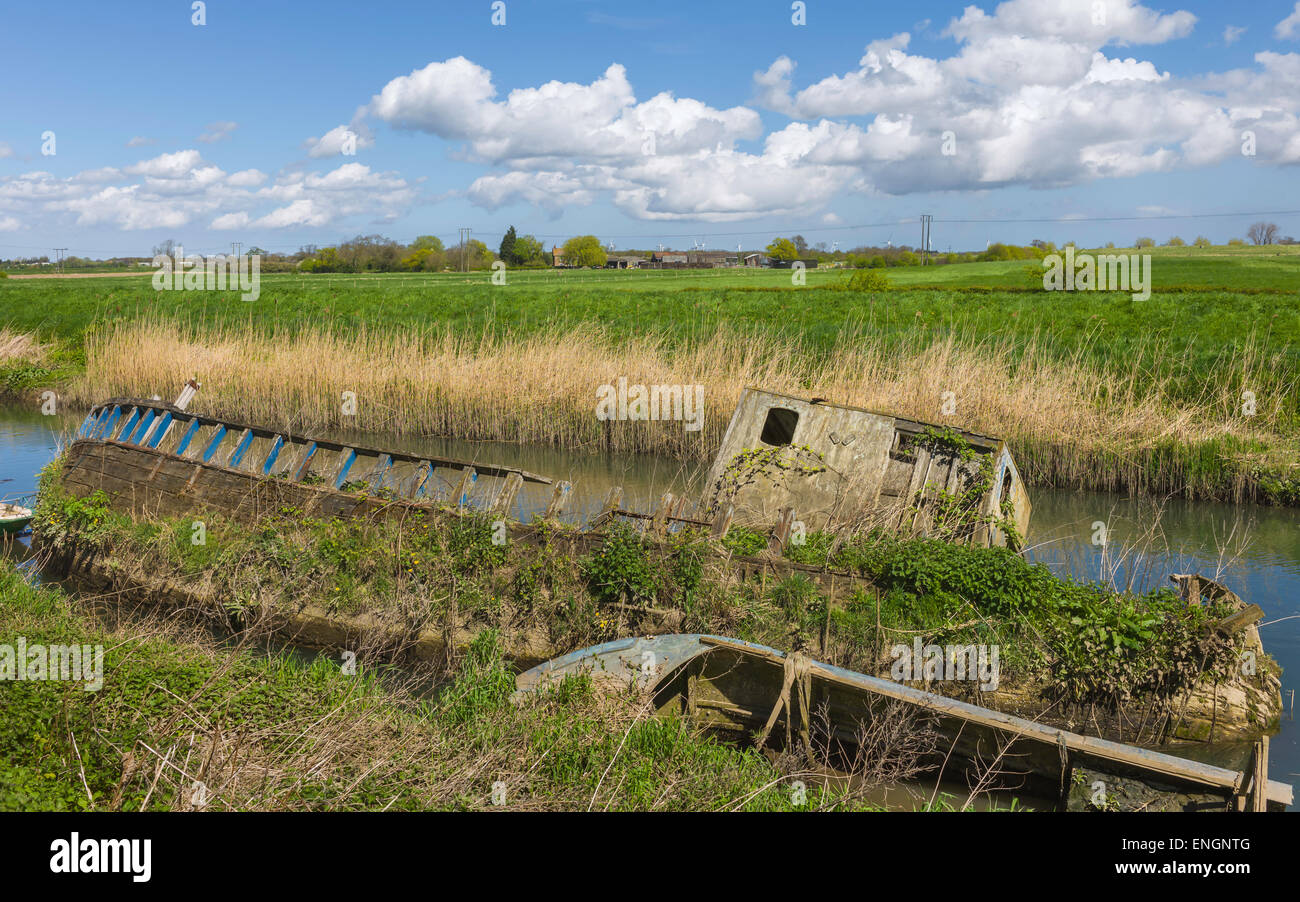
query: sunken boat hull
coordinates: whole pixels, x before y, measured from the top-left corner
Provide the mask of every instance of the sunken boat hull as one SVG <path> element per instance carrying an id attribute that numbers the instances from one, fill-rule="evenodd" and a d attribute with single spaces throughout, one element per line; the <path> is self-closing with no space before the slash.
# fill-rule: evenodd
<path id="1" fill-rule="evenodd" d="M 1077 810 L 1095 807 L 1093 785 L 1098 779 L 1112 787 L 1112 804 L 1150 810 L 1173 807 L 1189 810 L 1279 810 L 1292 802 L 1292 788 L 1287 784 L 1153 750 L 1076 733 L 937 694 L 903 683 L 867 675 L 753 643 L 701 633 L 626 638 L 574 652 L 535 667 L 516 678 L 516 700 L 572 676 L 587 676 L 609 691 L 635 687 L 650 697 L 659 716 L 680 717 L 737 741 L 786 746 L 810 743 L 819 729 L 838 746 L 851 746 L 872 718 L 905 715 L 927 723 L 937 734 L 933 763 L 949 775 L 962 770 L 972 783 L 1030 789 L 1058 799 L 1060 807 Z"/>
<path id="2" fill-rule="evenodd" d="M 312 517 L 349 517 L 448 500 L 507 513 L 524 483 L 550 484 L 550 479 L 517 468 L 460 460 L 421 456 L 290 433 L 188 412 L 174 405 L 136 399 L 112 399 L 90 410 L 64 460 L 63 485 L 76 495 L 104 491 L 116 508 L 147 516 L 175 516 L 206 508 L 250 523 L 267 512 L 290 508 Z"/>

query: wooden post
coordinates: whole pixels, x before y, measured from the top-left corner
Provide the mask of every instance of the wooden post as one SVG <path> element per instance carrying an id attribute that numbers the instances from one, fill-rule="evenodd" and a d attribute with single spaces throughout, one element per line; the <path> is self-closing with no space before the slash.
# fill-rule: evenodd
<path id="1" fill-rule="evenodd" d="M 775 554 L 781 553 L 789 539 L 790 534 L 795 517 L 795 512 L 793 506 L 780 509 L 778 521 L 769 540 L 768 550 Z"/>
<path id="2" fill-rule="evenodd" d="M 544 518 L 548 520 L 554 519 L 562 513 L 571 495 L 572 485 L 567 481 L 563 481 L 556 484 L 554 488 L 552 498 L 545 511 Z"/>
<path id="3" fill-rule="evenodd" d="M 511 472 L 507 477 L 492 504 L 491 509 L 493 513 L 504 516 L 508 514 L 523 482 L 522 476 L 518 473 Z"/>
<path id="4" fill-rule="evenodd" d="M 713 521 L 710 533 L 712 537 L 720 540 L 725 537 L 729 529 L 734 513 L 734 504 L 727 504 L 720 507 Z"/>
<path id="5" fill-rule="evenodd" d="M 592 522 L 589 528 L 597 528 L 613 518 L 621 505 L 623 490 L 621 486 L 614 486 L 609 490 L 603 507 L 600 513 Z"/>
<path id="6" fill-rule="evenodd" d="M 1269 741 L 1268 736 L 1263 736 L 1255 746 L 1253 752 L 1254 787 L 1251 810 L 1257 812 L 1263 812 L 1267 811 L 1268 785 L 1268 763 Z"/>

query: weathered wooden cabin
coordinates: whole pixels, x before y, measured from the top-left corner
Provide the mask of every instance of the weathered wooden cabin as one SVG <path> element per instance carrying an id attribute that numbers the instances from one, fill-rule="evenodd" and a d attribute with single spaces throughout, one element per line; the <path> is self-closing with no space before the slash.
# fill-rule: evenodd
<path id="1" fill-rule="evenodd" d="M 953 538 L 979 545 L 1015 545 L 1027 530 L 1032 506 L 1013 457 L 1004 441 L 977 433 L 919 422 L 850 406 L 747 388 L 742 394 L 710 470 L 704 496 L 705 511 L 732 504 L 737 524 L 770 525 L 789 511 L 810 530 L 855 524 L 887 527 L 905 534 L 927 535 L 950 523 L 959 507 L 966 523 Z M 1015 525 L 1013 535 L 996 525 L 997 520 Z"/>

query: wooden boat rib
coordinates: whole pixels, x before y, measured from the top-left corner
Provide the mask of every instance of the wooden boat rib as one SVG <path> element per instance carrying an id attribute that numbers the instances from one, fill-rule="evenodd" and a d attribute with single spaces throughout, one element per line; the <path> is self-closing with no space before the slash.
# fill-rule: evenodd
<path id="1" fill-rule="evenodd" d="M 653 696 L 658 713 L 690 715 L 711 728 L 743 736 L 771 728 L 783 689 L 789 692 L 788 668 L 797 664 L 808 679 L 809 709 L 824 708 L 839 737 L 851 740 L 857 725 L 883 703 L 900 702 L 935 720 L 940 734 L 952 743 L 953 757 L 967 761 L 991 760 L 999 752 L 1022 773 L 1057 782 L 1063 769 L 1083 764 L 1111 772 L 1130 773 L 1161 783 L 1183 786 L 1231 799 L 1242 797 L 1251 786 L 1248 777 L 1241 772 L 1126 744 L 1074 733 L 881 678 L 865 675 L 744 641 L 702 634 L 677 634 L 620 639 L 567 654 L 517 675 L 516 699 L 572 675 L 588 674 L 595 680 L 623 687 L 633 685 Z M 1272 808 L 1291 804 L 1292 786 L 1267 780 L 1266 801 Z M 776 723 L 802 718 L 806 730 L 807 714 L 796 701 Z"/>

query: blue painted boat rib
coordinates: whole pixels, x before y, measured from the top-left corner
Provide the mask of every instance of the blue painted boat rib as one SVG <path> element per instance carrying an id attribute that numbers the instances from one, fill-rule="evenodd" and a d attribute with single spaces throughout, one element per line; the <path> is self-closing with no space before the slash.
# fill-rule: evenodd
<path id="1" fill-rule="evenodd" d="M 277 435 L 271 448 L 268 453 L 261 469 L 262 475 L 269 475 L 285 443 L 284 436 Z"/>
<path id="2" fill-rule="evenodd" d="M 369 490 L 373 492 L 379 491 L 384 485 L 385 476 L 392 467 L 392 458 L 388 453 L 379 454 L 378 462 L 375 469 L 371 475 L 368 486 Z"/>
<path id="3" fill-rule="evenodd" d="M 120 431 L 115 434 L 116 440 L 121 441 L 127 441 L 136 424 L 141 416 L 141 408 L 137 407 L 133 407 L 130 414 L 127 418 Z"/>
<path id="4" fill-rule="evenodd" d="M 146 433 L 146 446 L 150 448 L 157 448 L 161 442 L 171 424 L 173 417 L 172 413 L 168 410 L 162 417 L 158 419 L 151 432 Z"/>
<path id="5" fill-rule="evenodd" d="M 345 482 L 348 473 L 356 460 L 357 454 L 356 450 L 352 448 L 348 448 L 343 454 L 338 471 L 334 479 L 333 488 L 340 489 Z"/>
<path id="6" fill-rule="evenodd" d="M 141 419 L 134 432 L 128 440 L 131 443 L 136 444 L 140 443 L 149 427 L 157 416 L 157 410 L 149 409 L 145 415 Z"/>
<path id="7" fill-rule="evenodd" d="M 79 438 L 85 438 L 89 436 L 97 425 L 99 421 L 108 415 L 107 409 L 97 417 L 93 411 L 89 413 L 79 428 L 76 437 Z"/>
<path id="8" fill-rule="evenodd" d="M 211 440 L 201 457 L 202 461 L 205 463 L 209 462 L 226 436 L 227 430 L 224 425 L 219 425 L 214 432 Z"/>
<path id="9" fill-rule="evenodd" d="M 227 462 L 227 466 L 234 468 L 238 468 L 253 440 L 254 436 L 250 429 L 245 429 L 238 441 Z"/>
<path id="10" fill-rule="evenodd" d="M 175 452 L 176 456 L 183 456 L 188 449 L 191 442 L 201 427 L 201 422 L 197 419 L 193 419 L 186 430 Z"/>
<path id="11" fill-rule="evenodd" d="M 113 429 L 120 417 L 122 409 L 120 405 L 113 405 L 110 407 L 106 407 L 97 425 L 89 438 L 100 440 L 111 434 Z"/>

